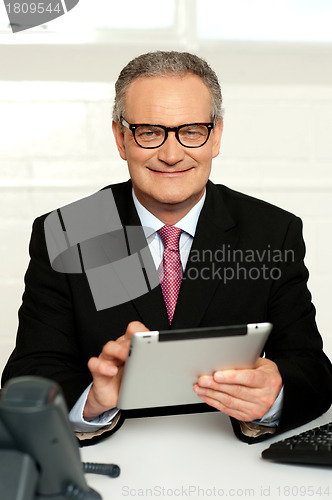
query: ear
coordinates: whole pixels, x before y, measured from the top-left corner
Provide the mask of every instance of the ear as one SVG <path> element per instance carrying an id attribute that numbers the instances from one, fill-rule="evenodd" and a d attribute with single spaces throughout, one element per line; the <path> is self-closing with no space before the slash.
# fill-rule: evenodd
<path id="1" fill-rule="evenodd" d="M 212 158 L 214 158 L 219 155 L 221 140 L 223 129 L 223 122 L 222 120 L 218 120 L 213 130 L 213 137 L 212 154 Z"/>
<path id="2" fill-rule="evenodd" d="M 119 122 L 112 121 L 112 127 L 113 133 L 120 156 L 123 160 L 127 160 L 124 137 L 124 133 Z"/>

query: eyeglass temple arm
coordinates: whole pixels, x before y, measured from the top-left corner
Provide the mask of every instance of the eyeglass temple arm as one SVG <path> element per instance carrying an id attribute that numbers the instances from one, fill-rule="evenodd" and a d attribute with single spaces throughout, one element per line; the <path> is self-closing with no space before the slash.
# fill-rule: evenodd
<path id="1" fill-rule="evenodd" d="M 126 128 L 130 129 L 130 126 L 128 122 L 122 117 L 121 120 L 121 124 L 125 126 Z"/>

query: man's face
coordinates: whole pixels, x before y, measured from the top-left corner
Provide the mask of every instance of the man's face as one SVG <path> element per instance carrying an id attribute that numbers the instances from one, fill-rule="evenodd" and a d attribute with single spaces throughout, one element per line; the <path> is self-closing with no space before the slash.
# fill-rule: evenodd
<path id="1" fill-rule="evenodd" d="M 161 213 L 177 212 L 180 219 L 194 206 L 204 193 L 205 187 L 210 174 L 212 160 L 219 152 L 222 129 L 221 120 L 211 133 L 206 144 L 198 148 L 187 148 L 181 145 L 177 140 L 174 132 L 170 132 L 166 141 L 163 145 L 155 149 L 144 149 L 137 145 L 131 131 L 125 127 L 122 131 L 119 124 L 113 122 L 113 130 L 120 155 L 127 162 L 135 193 L 139 201 L 151 212 L 161 219 Z M 202 80 L 196 75 L 188 74 L 182 77 L 175 76 L 163 77 L 139 78 L 133 81 L 129 87 L 125 101 L 125 118 L 128 123 L 134 124 L 145 123 L 172 127 L 190 123 L 211 121 L 211 99 L 209 90 Z"/>

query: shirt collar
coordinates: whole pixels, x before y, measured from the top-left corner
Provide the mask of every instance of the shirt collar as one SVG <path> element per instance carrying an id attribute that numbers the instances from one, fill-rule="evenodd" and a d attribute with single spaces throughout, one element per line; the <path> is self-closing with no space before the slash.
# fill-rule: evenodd
<path id="1" fill-rule="evenodd" d="M 164 226 L 164 223 L 161 221 L 145 208 L 138 200 L 133 189 L 132 191 L 133 201 L 143 228 L 146 238 L 150 237 L 162 227 Z M 194 237 L 199 216 L 205 201 L 206 195 L 206 190 L 201 198 L 183 218 L 174 225 L 174 226 L 179 228 Z"/>

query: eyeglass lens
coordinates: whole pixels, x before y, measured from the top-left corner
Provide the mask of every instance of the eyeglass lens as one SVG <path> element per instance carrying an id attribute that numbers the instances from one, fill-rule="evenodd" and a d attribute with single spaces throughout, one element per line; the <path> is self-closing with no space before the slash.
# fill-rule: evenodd
<path id="1" fill-rule="evenodd" d="M 207 126 L 203 125 L 185 125 L 187 126 L 180 127 L 178 131 L 178 140 L 182 145 L 190 147 L 197 147 L 203 145 L 209 134 L 209 130 Z M 147 126 L 138 126 L 135 131 L 135 136 L 137 143 L 143 147 L 157 147 L 161 145 L 165 138 L 166 132 L 163 128 L 156 126 Z"/>

